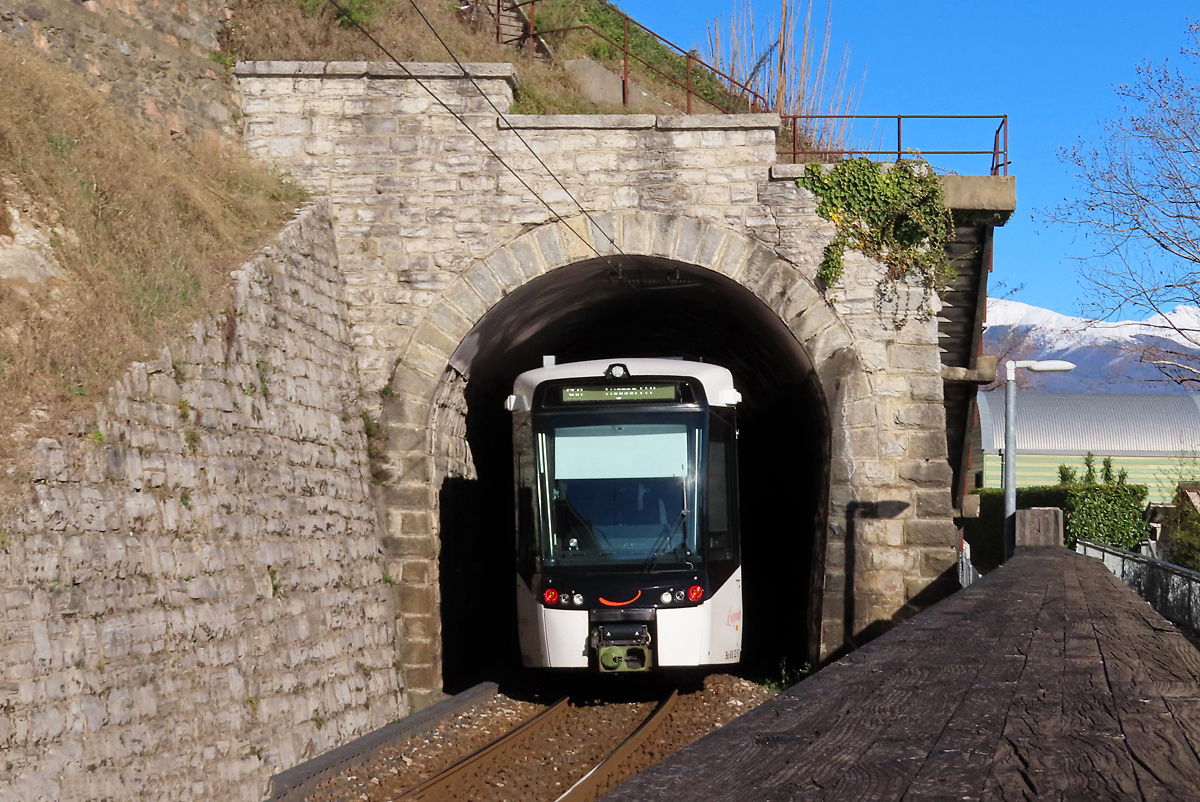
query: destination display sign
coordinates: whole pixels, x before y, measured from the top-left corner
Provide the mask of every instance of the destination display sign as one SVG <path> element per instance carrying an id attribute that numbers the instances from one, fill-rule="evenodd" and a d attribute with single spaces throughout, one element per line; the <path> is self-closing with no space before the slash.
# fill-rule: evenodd
<path id="1" fill-rule="evenodd" d="M 593 385 L 575 385 L 562 387 L 562 403 L 630 402 L 647 401 L 679 401 L 679 385 L 675 383 L 645 383 L 644 384 L 617 386 Z"/>

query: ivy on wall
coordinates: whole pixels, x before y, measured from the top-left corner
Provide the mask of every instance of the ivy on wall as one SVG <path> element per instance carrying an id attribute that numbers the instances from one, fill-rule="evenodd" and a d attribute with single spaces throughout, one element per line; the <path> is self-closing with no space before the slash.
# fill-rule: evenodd
<path id="1" fill-rule="evenodd" d="M 912 282 L 925 290 L 919 312 L 928 315 L 928 301 L 934 291 L 946 285 L 956 274 L 946 258 L 945 247 L 955 231 L 937 176 L 925 161 L 918 159 L 901 160 L 885 170 L 881 164 L 863 158 L 842 161 L 830 170 L 818 163 L 809 163 L 797 184 L 819 196 L 818 214 L 836 225 L 836 235 L 826 248 L 817 276 L 827 286 L 832 286 L 844 273 L 844 251 L 850 247 L 884 264 L 887 270 L 879 291 L 883 300 L 896 299 L 898 284 Z M 897 323 L 901 325 L 908 310 L 900 310 Z"/>

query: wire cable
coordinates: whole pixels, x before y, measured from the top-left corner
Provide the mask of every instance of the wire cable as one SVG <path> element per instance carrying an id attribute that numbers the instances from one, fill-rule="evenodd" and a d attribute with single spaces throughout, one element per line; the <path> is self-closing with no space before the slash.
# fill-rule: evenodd
<path id="1" fill-rule="evenodd" d="M 335 0 L 327 0 L 338 12 L 341 18 L 348 20 L 391 61 L 397 65 L 444 109 L 452 115 L 487 151 L 495 159 L 539 202 L 550 212 L 552 219 L 562 221 L 562 216 L 518 174 L 516 170 L 511 166 L 468 124 L 463 115 L 453 109 L 436 94 L 430 87 L 390 53 L 377 38 L 355 19 Z M 589 221 L 613 246 L 624 257 L 624 253 L 571 194 L 543 161 L 534 153 L 537 159 L 581 210 Z M 598 251 L 587 238 L 571 227 L 565 227 L 574 234 L 587 248 L 610 264 L 608 257 Z M 489 97 L 480 90 L 478 84 L 457 58 L 451 53 L 456 63 L 494 110 L 497 110 Z M 518 137 L 528 149 L 528 143 L 517 133 Z M 430 24 L 418 7 L 417 12 Z M 438 40 L 446 47 L 439 35 Z"/>
<path id="2" fill-rule="evenodd" d="M 410 3 L 454 62 L 474 86 L 509 129 L 525 147 L 584 215 L 622 256 L 626 256 L 612 238 L 597 224 L 590 214 L 567 188 L 565 185 L 520 133 L 517 129 L 511 127 L 505 115 L 482 89 L 474 77 L 469 72 L 414 0 L 409 0 Z M 529 37 L 529 47 L 536 48 L 536 33 L 531 29 Z"/>

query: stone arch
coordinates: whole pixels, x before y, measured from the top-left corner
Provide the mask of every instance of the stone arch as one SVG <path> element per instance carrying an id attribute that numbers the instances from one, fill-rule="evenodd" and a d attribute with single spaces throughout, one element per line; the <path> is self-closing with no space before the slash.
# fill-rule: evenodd
<path id="1" fill-rule="evenodd" d="M 878 428 L 869 373 L 861 370 L 854 334 L 813 283 L 817 264 L 800 265 L 780 257 L 772 247 L 726 227 L 693 218 L 646 212 L 616 212 L 562 220 L 527 231 L 474 262 L 433 302 L 398 359 L 383 410 L 383 422 L 389 433 L 388 466 L 391 481 L 383 494 L 386 554 L 392 576 L 400 578 L 397 610 L 401 657 L 408 692 L 415 700 L 438 689 L 441 666 L 437 564 L 440 491 L 448 479 L 470 477 L 475 468 L 465 436 L 465 368 L 479 343 L 471 341 L 478 323 L 510 293 L 556 270 L 603 256 L 650 257 L 690 265 L 721 275 L 749 291 L 785 325 L 812 364 L 833 433 L 828 446 L 830 499 L 859 497 L 858 451 L 875 454 L 867 433 Z M 824 587 L 826 572 L 824 548 L 813 564 L 813 587 Z M 821 641 L 822 611 L 818 608 L 807 626 L 814 642 Z M 845 419 L 848 411 L 855 417 L 855 435 Z M 599 234 L 598 227 L 609 233 L 613 243 Z"/>

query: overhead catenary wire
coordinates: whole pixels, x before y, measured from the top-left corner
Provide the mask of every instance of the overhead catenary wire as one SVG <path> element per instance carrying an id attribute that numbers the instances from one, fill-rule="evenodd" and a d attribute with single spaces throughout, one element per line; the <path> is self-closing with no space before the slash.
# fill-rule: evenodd
<path id="1" fill-rule="evenodd" d="M 547 173 L 595 227 L 621 255 L 626 256 L 615 242 L 596 222 L 589 213 L 530 144 L 524 138 L 517 129 L 511 127 L 505 115 L 479 85 L 474 76 L 472 76 L 418 5 L 415 0 L 409 0 L 410 3 L 454 62 L 505 124 L 509 125 L 509 129 L 534 157 Z M 535 32 L 530 30 L 529 47 L 536 47 Z"/>
<path id="2" fill-rule="evenodd" d="M 561 220 L 562 216 L 474 129 L 468 124 L 465 117 L 440 98 L 431 87 L 414 74 L 406 65 L 393 56 L 383 44 L 335 0 L 327 0 L 343 18 L 348 20 L 393 63 L 399 67 L 439 105 L 454 117 L 530 194 L 550 212 L 552 218 Z M 569 191 L 557 176 L 517 131 L 513 132 L 579 209 L 595 229 L 624 257 L 624 252 Z M 503 115 L 451 50 L 414 1 L 413 7 L 430 28 L 459 68 L 496 112 L 504 119 Z M 587 238 L 568 225 L 567 228 L 590 250 L 598 257 L 611 264 L 607 256 L 601 253 Z"/>

